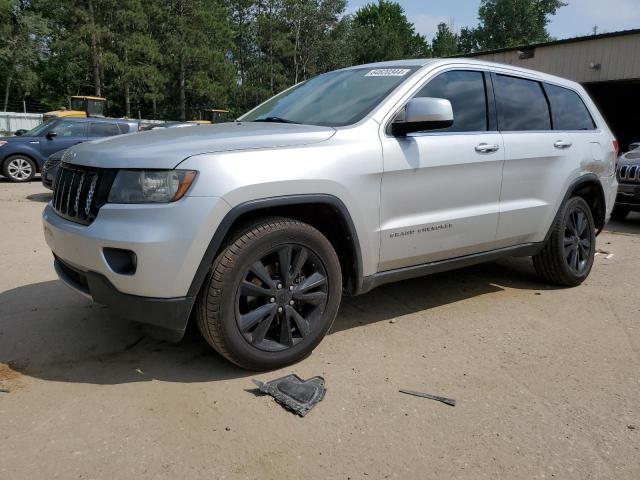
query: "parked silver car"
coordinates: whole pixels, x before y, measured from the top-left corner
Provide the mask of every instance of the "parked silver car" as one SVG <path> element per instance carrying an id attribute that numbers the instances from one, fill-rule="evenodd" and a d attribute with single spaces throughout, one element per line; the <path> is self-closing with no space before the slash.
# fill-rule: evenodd
<path id="1" fill-rule="evenodd" d="M 398 61 L 352 67 L 321 75 L 284 91 L 232 123 L 192 128 L 158 130 L 76 146 L 66 152 L 55 185 L 54 198 L 44 211 L 45 239 L 55 255 L 55 267 L 62 281 L 121 316 L 160 327 L 180 338 L 192 316 L 210 345 L 228 359 L 247 369 L 272 369 L 294 362 L 309 354 L 332 326 L 343 294 L 360 295 L 381 284 L 508 256 L 530 256 L 543 281 L 572 287 L 583 282 L 593 266 L 595 236 L 608 219 L 616 194 L 616 142 L 597 108 L 581 86 L 567 80 L 509 66 L 463 59 Z"/>

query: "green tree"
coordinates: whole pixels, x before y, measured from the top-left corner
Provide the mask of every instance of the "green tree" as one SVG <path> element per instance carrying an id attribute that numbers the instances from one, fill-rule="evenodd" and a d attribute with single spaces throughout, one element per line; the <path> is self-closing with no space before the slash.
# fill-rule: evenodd
<path id="1" fill-rule="evenodd" d="M 414 24 L 409 22 L 401 5 L 395 2 L 384 0 L 379 0 L 378 4 L 372 3 L 364 6 L 357 10 L 353 19 L 352 31 L 353 59 L 356 63 L 362 63 L 405 58 L 431 57 L 431 52 L 425 37 L 415 32 Z"/>
<path id="2" fill-rule="evenodd" d="M 159 67 L 162 62 L 162 58 L 159 42 L 151 35 L 148 15 L 145 10 L 143 0 L 119 0 L 111 12 L 112 16 L 110 24 L 112 32 L 103 57 L 107 67 L 113 75 L 111 87 L 119 91 L 122 101 L 125 116 L 132 117 L 131 106 L 133 101 L 139 108 L 141 101 L 148 99 L 154 103 L 154 116 L 155 114 L 155 103 L 158 99 L 157 92 L 165 85 L 166 78 L 161 75 Z"/>
<path id="3" fill-rule="evenodd" d="M 550 37 L 546 28 L 552 16 L 562 7 L 566 5 L 562 0 L 481 0 L 479 11 L 479 25 L 475 33 L 479 48 L 485 50 L 512 47 L 547 41 Z"/>
<path id="4" fill-rule="evenodd" d="M 450 26 L 443 22 L 438 24 L 437 28 L 437 32 L 432 42 L 432 49 L 434 57 L 446 57 L 458 54 L 458 35 L 453 32 Z"/>
<path id="5" fill-rule="evenodd" d="M 48 23 L 38 12 L 30 0 L 3 0 L 0 4 L 0 65 L 1 75 L 4 82 L 4 111 L 7 111 L 12 87 L 23 98 L 38 85 L 38 77 L 36 71 L 40 62 L 42 61 L 46 35 L 49 31 Z"/>
<path id="6" fill-rule="evenodd" d="M 232 33 L 229 22 L 228 10 L 221 0 L 169 0 L 159 3 L 156 21 L 164 23 L 164 33 L 161 48 L 174 80 L 173 87 L 178 93 L 177 103 L 178 107 L 177 114 L 182 121 L 200 110 L 225 105 L 228 101 L 228 93 L 237 78 L 230 62 Z"/>
<path id="7" fill-rule="evenodd" d="M 475 29 L 466 27 L 461 28 L 457 41 L 458 41 L 457 49 L 459 53 L 466 54 L 475 52 L 479 50 L 478 40 Z"/>

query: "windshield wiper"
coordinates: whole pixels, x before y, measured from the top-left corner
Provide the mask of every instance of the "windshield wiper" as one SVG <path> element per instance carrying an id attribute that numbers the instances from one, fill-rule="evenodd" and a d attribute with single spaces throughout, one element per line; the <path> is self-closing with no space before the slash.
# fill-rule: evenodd
<path id="1" fill-rule="evenodd" d="M 253 120 L 255 122 L 261 122 L 280 123 L 299 124 L 299 122 L 297 122 L 280 117 L 274 116 L 269 116 L 271 117 L 267 117 L 259 119 Z"/>

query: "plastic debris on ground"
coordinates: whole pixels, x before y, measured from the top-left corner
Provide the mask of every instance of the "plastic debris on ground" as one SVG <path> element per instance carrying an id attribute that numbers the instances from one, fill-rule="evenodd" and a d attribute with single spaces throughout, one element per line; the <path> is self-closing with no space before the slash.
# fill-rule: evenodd
<path id="1" fill-rule="evenodd" d="M 322 401 L 326 393 L 325 382 L 324 377 L 316 376 L 305 380 L 294 374 L 292 374 L 267 382 L 263 382 L 253 379 L 253 381 L 261 392 L 271 396 L 284 407 L 303 417 L 317 404 Z"/>
<path id="2" fill-rule="evenodd" d="M 426 393 L 409 390 L 404 389 L 400 389 L 399 392 L 406 394 L 416 396 L 433 400 L 452 406 L 456 406 L 456 400 L 444 397 L 434 395 Z"/>

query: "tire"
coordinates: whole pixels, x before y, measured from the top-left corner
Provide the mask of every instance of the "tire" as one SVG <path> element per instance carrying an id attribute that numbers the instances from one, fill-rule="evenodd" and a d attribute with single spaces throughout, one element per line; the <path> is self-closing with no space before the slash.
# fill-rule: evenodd
<path id="1" fill-rule="evenodd" d="M 195 309 L 196 321 L 206 341 L 220 354 L 242 368 L 258 371 L 276 369 L 296 362 L 309 355 L 327 333 L 335 319 L 341 299 L 342 278 L 339 260 L 330 242 L 319 231 L 307 224 L 287 218 L 276 217 L 264 219 L 233 236 L 214 261 L 198 297 Z"/>
<path id="2" fill-rule="evenodd" d="M 34 177 L 37 171 L 37 167 L 34 161 L 28 157 L 23 155 L 14 155 L 7 158 L 2 165 L 2 174 L 12 182 L 21 183 L 31 181 Z"/>
<path id="3" fill-rule="evenodd" d="M 614 207 L 614 208 L 611 214 L 611 220 L 618 221 L 623 221 L 627 217 L 630 212 L 630 210 L 626 208 L 620 207 Z"/>
<path id="4" fill-rule="evenodd" d="M 576 286 L 582 283 L 588 276 L 593 265 L 595 250 L 595 227 L 591 211 L 583 198 L 579 197 L 571 197 L 563 206 L 552 228 L 551 234 L 542 251 L 533 257 L 533 264 L 538 275 L 545 281 L 549 283 L 564 286 Z"/>

